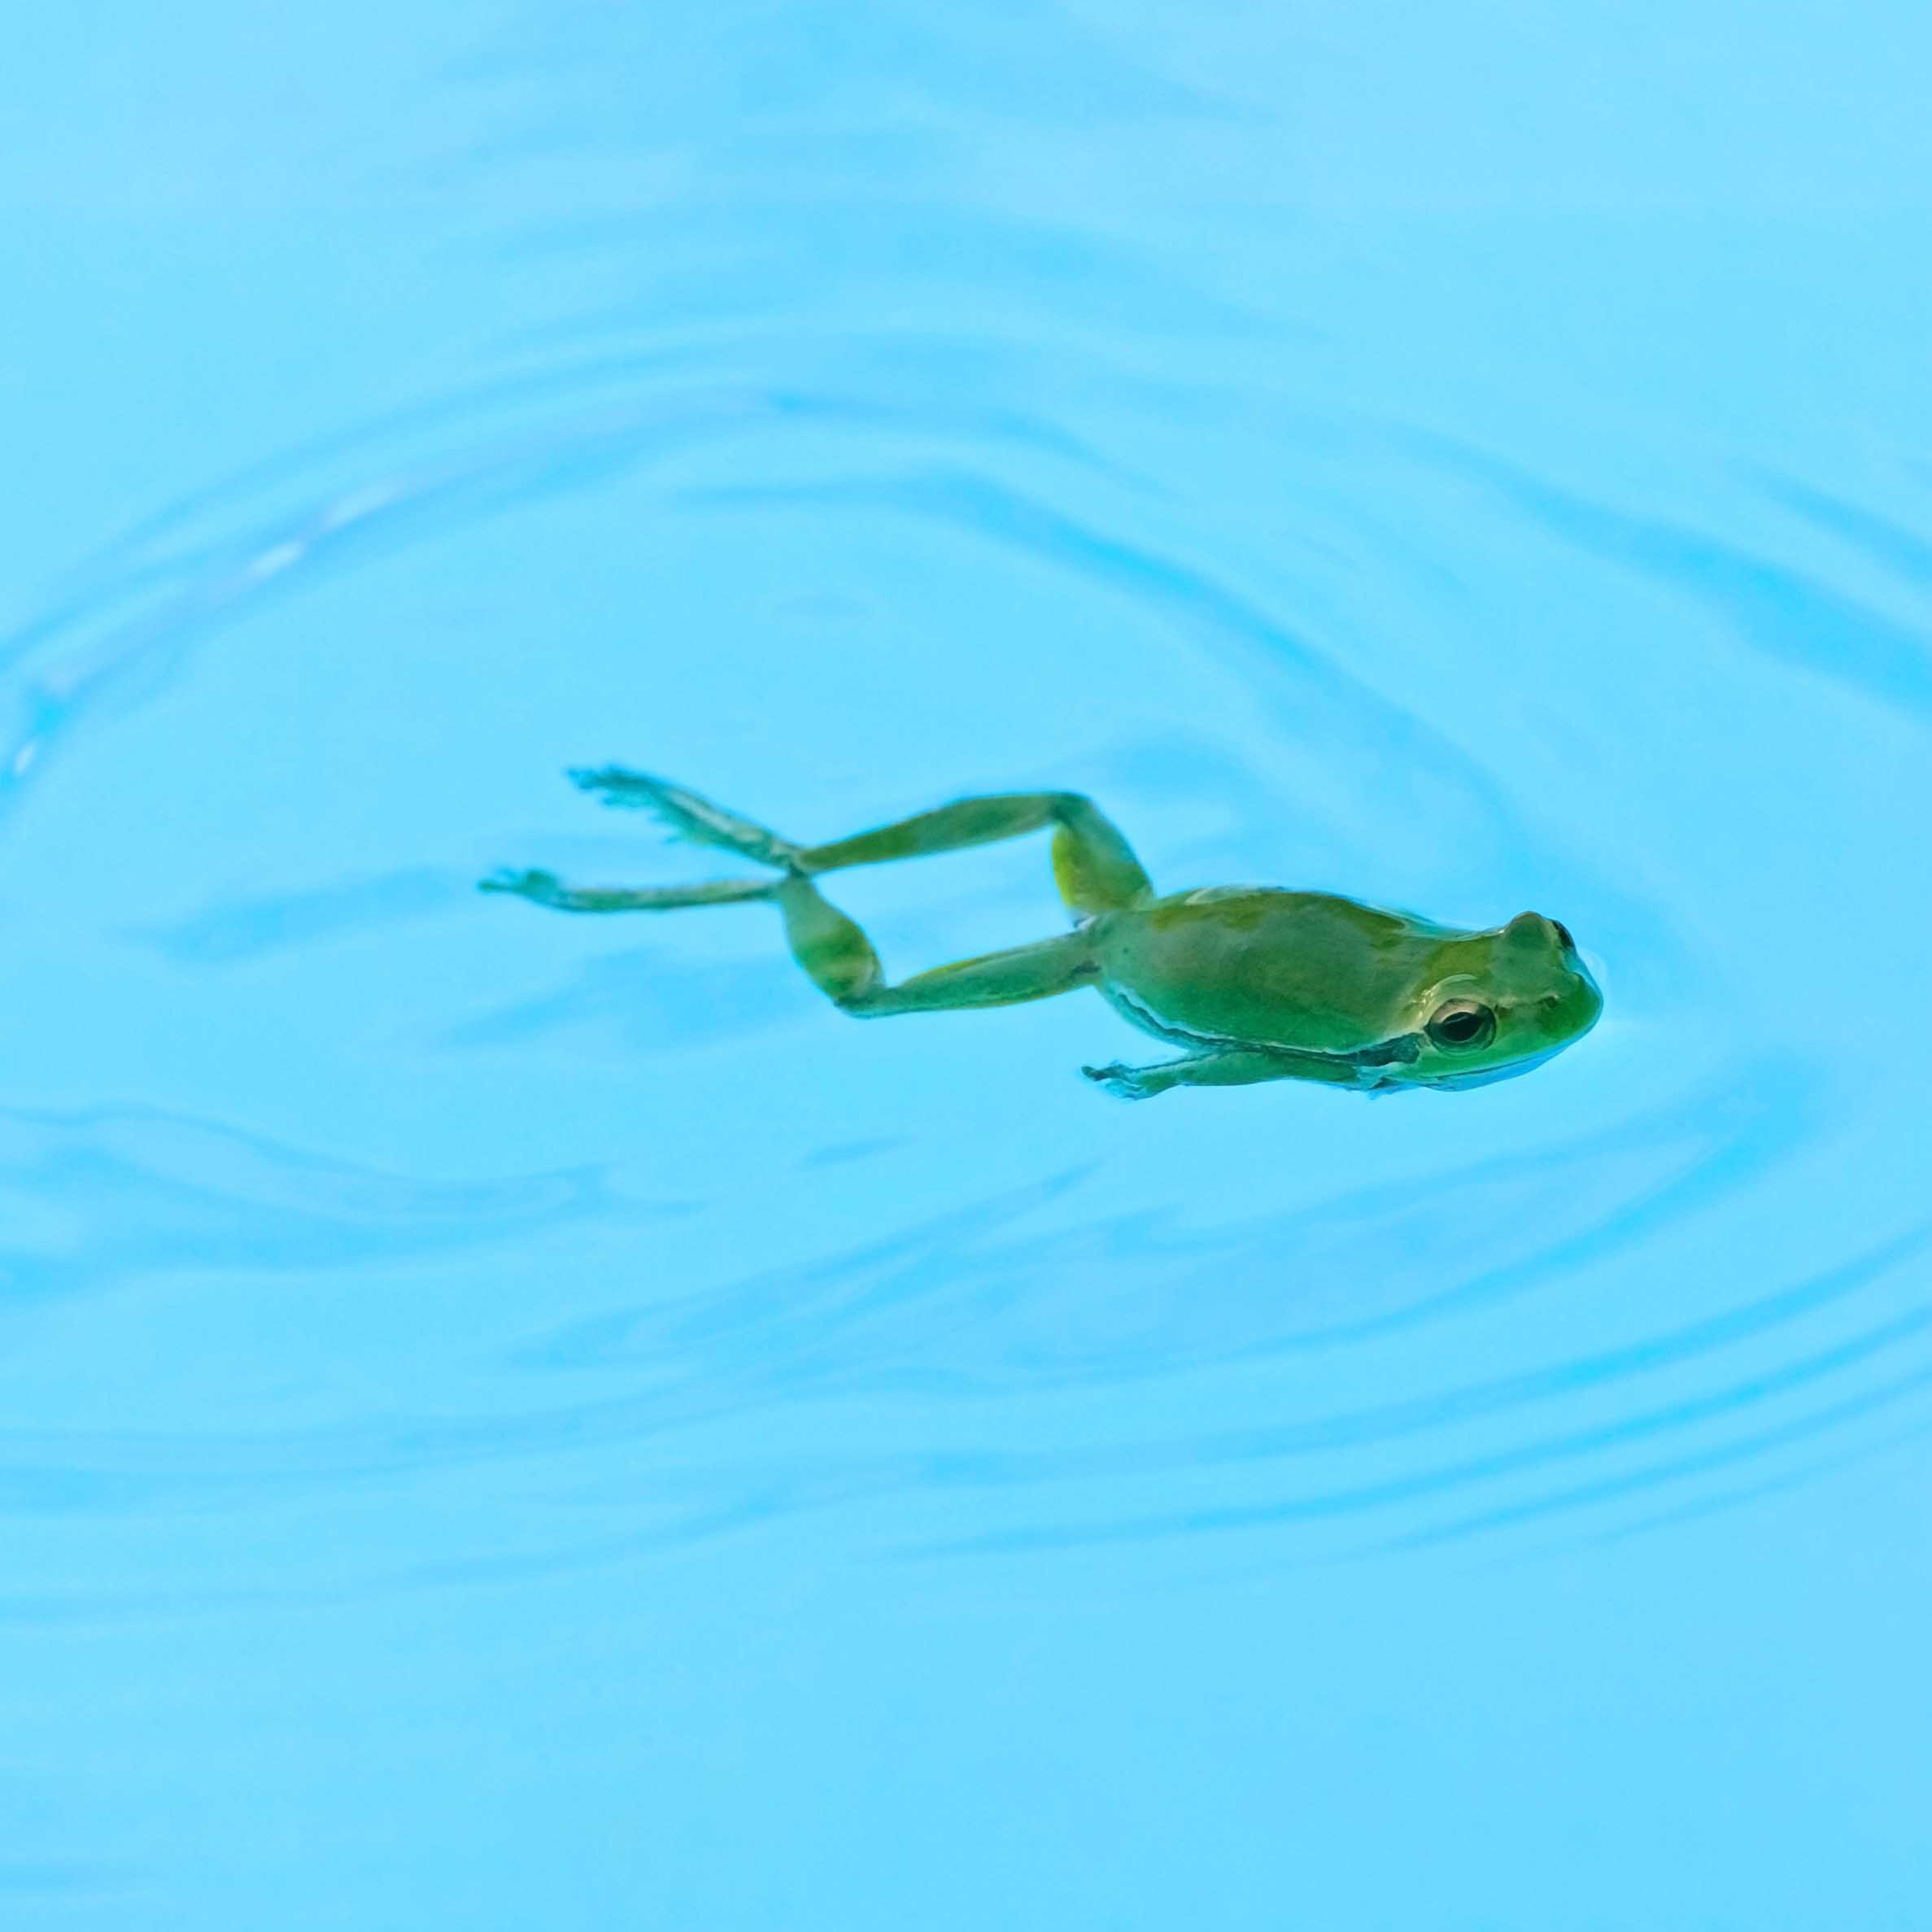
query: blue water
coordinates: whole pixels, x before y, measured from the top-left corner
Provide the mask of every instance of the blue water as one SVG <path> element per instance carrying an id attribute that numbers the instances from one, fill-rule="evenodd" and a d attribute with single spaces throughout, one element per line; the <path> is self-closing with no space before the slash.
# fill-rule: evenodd
<path id="1" fill-rule="evenodd" d="M 7 960 L 0 1188 L 0 1922 L 11 1929 L 1046 1929 L 1825 1932 L 1932 1926 L 1932 1218 L 1926 829 L 1932 822 L 1932 15 L 1903 3 L 1411 7 L 459 4 L 13 7 L 0 101 L 0 903 Z M 799 838 L 826 839 L 974 790 L 1078 787 L 1104 803 L 1163 887 L 1271 880 L 1488 924 L 1533 905 L 1575 928 L 1610 1001 L 1594 1036 L 1520 1082 L 1372 1103 L 1292 1084 L 1110 1102 L 1078 1065 L 1158 1055 L 1093 999 L 855 1027 L 812 992 L 757 907 L 648 922 L 566 920 L 473 892 L 499 865 L 661 883 L 717 870 L 572 792 L 562 770 L 609 759 L 667 772 Z M 1058 930 L 1062 917 L 1038 841 L 838 880 L 898 972 Z"/>

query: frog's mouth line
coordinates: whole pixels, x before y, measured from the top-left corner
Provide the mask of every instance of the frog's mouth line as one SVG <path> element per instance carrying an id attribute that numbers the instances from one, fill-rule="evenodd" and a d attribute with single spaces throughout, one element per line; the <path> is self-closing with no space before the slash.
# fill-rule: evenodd
<path id="1" fill-rule="evenodd" d="M 1408 1033 L 1351 1053 L 1329 1056 L 1360 1067 L 1374 1067 L 1400 1063 L 1411 1065 L 1420 1059 L 1422 1049 L 1422 1036 L 1417 1033 Z"/>
<path id="2" fill-rule="evenodd" d="M 1446 1075 L 1440 1078 L 1414 1084 L 1433 1089 L 1458 1090 L 1476 1088 L 1517 1077 L 1550 1059 L 1570 1042 L 1561 1042 L 1534 1055 L 1499 1066 Z"/>

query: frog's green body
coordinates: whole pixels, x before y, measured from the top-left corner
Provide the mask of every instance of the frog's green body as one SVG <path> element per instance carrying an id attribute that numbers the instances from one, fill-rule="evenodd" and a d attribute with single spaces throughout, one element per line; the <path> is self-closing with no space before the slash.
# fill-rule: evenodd
<path id="1" fill-rule="evenodd" d="M 838 1005 L 858 1017 L 1014 1003 L 1092 986 L 1134 1025 L 1184 1049 L 1183 1058 L 1154 1066 L 1085 1068 L 1088 1075 L 1123 1097 L 1142 1098 L 1178 1084 L 1229 1085 L 1288 1077 L 1370 1091 L 1480 1084 L 1524 1071 L 1588 1031 L 1601 1011 L 1601 996 L 1562 926 L 1529 912 L 1490 931 L 1460 931 L 1328 894 L 1222 887 L 1159 898 L 1120 833 L 1081 795 L 1055 792 L 970 799 L 831 844 L 801 848 L 661 779 L 613 769 L 573 775 L 608 803 L 651 809 L 682 834 L 778 868 L 780 876 L 665 889 L 569 888 L 543 872 L 501 873 L 483 884 L 567 911 L 653 910 L 757 900 L 778 905 L 797 963 Z M 888 986 L 862 931 L 822 898 L 813 877 L 840 868 L 951 850 L 1018 835 L 1053 824 L 1054 870 L 1075 930 L 1037 944 L 953 965 Z"/>

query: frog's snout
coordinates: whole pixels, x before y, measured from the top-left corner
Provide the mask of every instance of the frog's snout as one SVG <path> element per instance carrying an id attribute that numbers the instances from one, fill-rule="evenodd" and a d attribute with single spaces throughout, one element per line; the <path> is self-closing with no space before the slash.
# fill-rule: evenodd
<path id="1" fill-rule="evenodd" d="M 1594 1026 L 1603 1008 L 1603 996 L 1567 925 L 1534 911 L 1524 911 L 1511 920 L 1501 931 L 1503 942 L 1517 962 L 1516 970 L 1544 988 L 1537 1003 L 1542 1013 L 1540 1024 L 1565 1041 L 1578 1038 Z"/>
<path id="2" fill-rule="evenodd" d="M 1595 1026 L 1603 1010 L 1604 999 L 1594 978 L 1572 946 L 1566 948 L 1563 983 L 1554 1001 L 1559 1019 L 1569 1039 L 1579 1038 Z"/>
<path id="3" fill-rule="evenodd" d="M 1575 941 L 1568 928 L 1560 922 L 1533 911 L 1525 911 L 1511 920 L 1503 930 L 1507 938 L 1520 942 L 1526 940 L 1555 948 L 1565 954 L 1575 954 Z"/>
<path id="4" fill-rule="evenodd" d="M 1604 1002 L 1602 992 L 1593 976 L 1579 962 L 1573 970 L 1581 992 L 1578 1002 L 1580 1022 L 1577 1031 L 1581 1033 L 1593 1027 L 1603 1012 Z"/>

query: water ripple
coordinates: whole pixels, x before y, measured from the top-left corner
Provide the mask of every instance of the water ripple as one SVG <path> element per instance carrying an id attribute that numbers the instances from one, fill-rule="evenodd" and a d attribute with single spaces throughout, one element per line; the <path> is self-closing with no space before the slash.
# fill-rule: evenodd
<path id="1" fill-rule="evenodd" d="M 1502 1450 L 1386 1479 L 1293 1497 L 1149 1515 L 1088 1525 L 1040 1524 L 932 1546 L 933 1553 L 1069 1548 L 1082 1544 L 1243 1529 L 1350 1516 L 1427 1499 L 1563 1462 L 1577 1460 L 1725 1417 L 1844 1372 L 1932 1331 L 1932 1302 L 1925 1302 L 1826 1348 L 1699 1394 L 1589 1428 L 1547 1436 Z M 1647 1491 L 1668 1482 L 1734 1463 L 1873 1413 L 1932 1385 L 1932 1364 L 1925 1364 L 1804 1416 L 1716 1447 L 1460 1518 L 1448 1526 L 1416 1531 L 1391 1541 L 1390 1548 L 1413 1548 Z M 1869 1279 L 1925 1245 L 1925 1231 L 1856 1265 L 1856 1273 Z"/>
<path id="2" fill-rule="evenodd" d="M 1599 1290 L 1816 1153 L 1841 1097 L 1822 1060 L 1752 1046 L 1718 1056 L 1716 1072 L 1611 1120 L 1467 1156 L 1444 1141 L 1415 1172 L 1328 1182 L 1289 1209 L 1234 1213 L 1160 1188 L 1112 1189 L 1106 1159 L 1056 1148 L 1020 1185 L 970 1186 L 919 1215 L 880 1209 L 859 1238 L 692 1286 L 620 1260 L 616 1281 L 543 1283 L 544 1317 L 494 1356 L 482 1394 L 431 1383 L 420 1405 L 270 1429 L 8 1430 L 0 1436 L 0 1501 L 48 1524 L 264 1509 L 296 1491 L 326 1502 L 506 1462 L 578 1471 L 621 1444 L 651 1446 L 597 1537 L 467 1541 L 410 1568 L 411 1585 L 441 1587 L 628 1555 L 809 1512 L 904 1512 L 906 1548 L 1009 1552 L 1397 1516 L 1391 1550 L 1646 1496 L 1838 1429 L 1860 1397 L 1630 1471 L 1628 1451 L 1796 1398 L 1919 1342 L 1925 1308 L 1879 1309 L 1850 1332 L 1819 1332 L 1923 1251 L 1922 1228 L 1805 1278 L 1635 1332 Z M 1531 790 L 1511 783 L 1413 694 L 1361 667 L 1348 630 L 1278 609 L 1253 560 L 1204 542 L 1157 465 L 1042 409 L 807 384 L 709 379 L 702 340 L 648 354 L 584 360 L 400 413 L 182 498 L 95 552 L 0 649 L 13 715 L 3 764 L 12 800 L 91 722 L 157 696 L 216 631 L 374 557 L 640 473 L 665 519 L 922 526 L 993 572 L 1044 567 L 1098 614 L 1130 609 L 1166 643 L 1177 686 L 1201 663 L 1237 679 L 1277 756 L 1258 774 L 1215 744 L 1112 744 L 1100 755 L 1170 802 L 1237 797 L 1276 810 L 1319 762 L 1339 843 L 1400 838 L 1410 867 L 1470 896 L 1507 869 L 1584 895 L 1608 930 L 1640 935 L 1652 973 L 1695 982 L 1685 907 L 1643 885 L 1644 870 L 1580 857 Z M 12 1300 L 74 1298 L 163 1272 L 355 1269 L 396 1258 L 491 1252 L 589 1225 L 621 1230 L 697 1207 L 621 1185 L 616 1162 L 486 1183 L 421 1184 L 192 1119 L 116 1112 L 0 1115 L 0 1192 L 15 1212 L 0 1273 Z M 1479 485 L 1521 524 L 1720 607 L 1757 650 L 1922 714 L 1932 686 L 1920 639 L 1833 584 L 1690 527 L 1614 510 L 1465 442 L 1418 429 L 1391 439 L 1418 468 Z M 781 958 L 679 962 L 656 949 L 597 953 L 451 1022 L 439 1045 L 512 1058 L 564 1028 L 595 1023 L 641 1078 L 659 1047 L 735 1049 L 814 1009 Z M 223 968 L 456 915 L 470 904 L 466 874 L 408 859 L 299 891 L 218 894 L 124 935 L 167 962 Z M 1910 578 L 1924 562 L 1908 532 L 1792 485 L 1786 507 Z M 781 1155 L 783 1171 L 831 1185 L 840 1149 L 918 1155 L 917 1120 Z M 1560 1292 L 1595 1311 L 1597 1346 L 1552 1350 L 1543 1316 Z M 1499 1354 L 1485 1376 L 1445 1373 L 1422 1339 L 1477 1336 Z M 891 1415 L 891 1441 L 813 1439 L 813 1422 Z M 1296 1459 L 1324 1463 L 1317 1487 L 1272 1493 Z M 1191 1392 L 1219 1389 L 1214 1428 L 1184 1425 Z M 1869 1410 L 1909 1400 L 1916 1367 L 1869 1393 Z M 1441 560 L 1419 543 L 1409 571 L 1441 593 Z M 792 1449 L 734 1457 L 722 1445 L 769 1433 Z M 267 1585 L 235 1580 L 192 1600 L 232 1603 Z M 1038 1430 L 1017 1443 L 999 1424 L 1019 1407 Z M 1555 1468 L 1578 1479 L 1526 1497 L 1522 1485 Z M 1481 1499 L 1445 1529 L 1433 1512 L 1463 1497 Z M 1645 1380 L 1687 1383 L 1623 1407 Z M 1058 1514 L 1072 1494 L 1099 1497 L 1088 1516 Z"/>
<path id="3" fill-rule="evenodd" d="M 1795 666 L 1894 709 L 1932 719 L 1932 652 L 1922 631 L 1891 619 L 1842 591 L 1794 567 L 1667 519 L 1620 510 L 1553 482 L 1507 459 L 1450 438 L 1410 430 L 1400 438 L 1419 458 L 1494 493 L 1516 512 L 1581 550 L 1655 579 L 1674 593 L 1694 597 L 1714 607 L 1750 648 L 1780 664 Z M 1900 548 L 1895 532 L 1888 544 L 1895 553 Z"/>
<path id="4" fill-rule="evenodd" d="M 612 1212 L 617 1204 L 605 1176 L 594 1171 L 565 1171 L 473 1182 L 423 1182 L 308 1154 L 246 1130 L 157 1112 L 102 1109 L 59 1114 L 0 1110 L 0 1197 L 9 1226 L 0 1242 L 0 1305 L 94 1293 L 164 1270 L 355 1268 L 380 1260 L 460 1251 Z"/>

